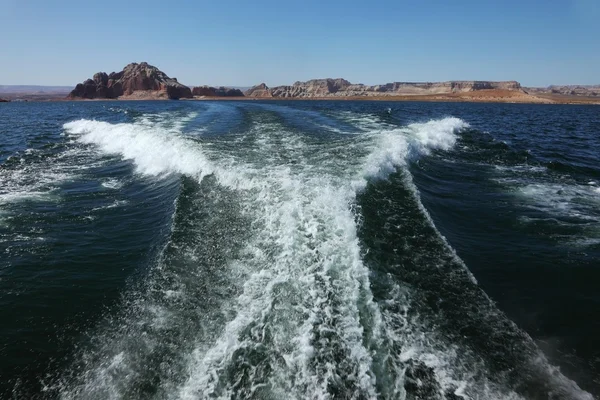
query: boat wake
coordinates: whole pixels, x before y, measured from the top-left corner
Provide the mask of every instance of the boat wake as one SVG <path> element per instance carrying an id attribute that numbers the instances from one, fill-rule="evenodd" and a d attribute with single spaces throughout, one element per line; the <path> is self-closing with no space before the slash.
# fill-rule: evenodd
<path id="1" fill-rule="evenodd" d="M 373 116 L 347 118 L 343 113 L 334 117 L 354 128 L 350 135 L 331 129 L 334 136 L 324 140 L 317 135 L 307 135 L 285 124 L 284 111 L 273 107 L 254 113 L 248 130 L 215 138 L 184 130 L 187 119 L 166 126 L 169 116 L 118 124 L 89 120 L 72 121 L 64 125 L 65 133 L 79 144 L 132 162 L 138 175 L 159 178 L 176 173 L 182 179 L 169 240 L 141 285 L 124 297 L 119 314 L 107 317 L 91 334 L 91 343 L 80 351 L 72 365 L 47 382 L 47 390 L 66 398 L 315 398 L 429 398 L 434 399 L 591 398 L 549 365 L 530 338 L 499 312 L 434 225 L 421 201 L 407 166 L 412 161 L 435 152 L 450 151 L 469 124 L 455 117 L 398 127 L 381 122 L 376 130 Z"/>

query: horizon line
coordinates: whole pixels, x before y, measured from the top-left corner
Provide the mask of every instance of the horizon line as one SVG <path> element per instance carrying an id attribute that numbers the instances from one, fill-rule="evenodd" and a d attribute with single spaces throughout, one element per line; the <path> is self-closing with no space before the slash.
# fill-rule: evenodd
<path id="1" fill-rule="evenodd" d="M 464 82 L 518 82 L 522 87 L 529 88 L 548 88 L 554 86 L 570 86 L 589 87 L 600 86 L 600 83 L 590 84 L 568 83 L 555 83 L 543 86 L 532 86 L 526 85 L 515 79 L 504 80 L 476 79 L 462 79 L 440 80 L 413 81 L 407 80 L 402 81 L 398 80 L 383 83 L 373 84 L 365 84 L 360 82 L 356 83 L 350 81 L 344 78 L 339 77 L 337 78 L 312 78 L 305 81 L 296 80 L 290 84 L 284 84 L 270 85 L 263 81 L 250 85 L 246 84 L 242 85 L 226 85 L 220 84 L 216 85 L 210 84 L 190 85 L 182 83 L 178 79 L 178 82 L 190 88 L 207 86 L 216 88 L 220 87 L 233 88 L 250 88 L 264 83 L 266 85 L 270 88 L 282 86 L 292 86 L 297 82 L 305 82 L 313 80 L 339 79 L 343 79 L 354 85 L 374 86 L 395 83 L 420 84 L 427 83 Z M 19 84 L 0 84 L 0 87 L 34 87 L 47 88 L 51 87 L 60 88 L 74 88 L 81 82 L 74 84 Z"/>

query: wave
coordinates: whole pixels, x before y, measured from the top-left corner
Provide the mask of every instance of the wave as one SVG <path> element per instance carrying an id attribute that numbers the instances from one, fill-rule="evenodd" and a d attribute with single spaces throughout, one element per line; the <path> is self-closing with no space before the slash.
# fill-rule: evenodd
<path id="1" fill-rule="evenodd" d="M 467 123 L 457 118 L 446 118 L 441 120 L 436 120 L 418 124 L 411 124 L 404 128 L 389 130 L 378 131 L 370 136 L 375 139 L 371 146 L 371 151 L 364 164 L 362 176 L 366 179 L 378 178 L 385 179 L 399 167 L 405 166 L 411 151 L 420 155 L 428 155 L 433 150 L 448 150 L 453 147 L 457 139 L 456 132 L 469 127 Z"/>
<path id="2" fill-rule="evenodd" d="M 81 135 L 78 139 L 81 143 L 96 145 L 103 152 L 109 154 L 117 154 L 127 160 L 133 160 L 139 172 L 148 175 L 158 175 L 170 173 L 180 173 L 201 179 L 204 175 L 212 173 L 212 166 L 202 155 L 189 147 L 191 143 L 177 136 L 172 136 L 173 131 L 156 129 L 148 122 L 129 124 L 131 123 L 113 124 L 101 121 L 81 120 L 68 123 L 64 125 L 66 132 L 75 135 Z"/>

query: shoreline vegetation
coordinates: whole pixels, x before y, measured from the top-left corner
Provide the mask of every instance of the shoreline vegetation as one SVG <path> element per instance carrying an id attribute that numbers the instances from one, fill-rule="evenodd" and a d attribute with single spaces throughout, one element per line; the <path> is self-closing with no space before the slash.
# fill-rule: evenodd
<path id="1" fill-rule="evenodd" d="M 127 64 L 122 71 L 109 73 L 98 72 L 93 77 L 79 84 L 70 92 L 64 87 L 49 88 L 44 91 L 38 87 L 33 91 L 27 91 L 20 86 L 18 91 L 11 92 L 11 86 L 0 86 L 0 97 L 9 101 L 48 101 L 151 100 L 225 101 L 240 100 L 246 101 L 261 100 L 273 100 L 277 101 L 302 100 L 438 102 L 515 103 L 536 104 L 600 104 L 600 85 L 580 86 L 550 86 L 546 88 L 536 88 L 522 87 L 518 81 L 457 81 L 435 82 L 395 82 L 371 86 L 360 84 L 354 84 L 344 79 L 315 79 L 304 82 L 297 81 L 292 85 L 270 87 L 262 83 L 243 91 L 238 88 L 201 86 L 191 88 L 180 83 L 152 65 L 143 62 Z"/>

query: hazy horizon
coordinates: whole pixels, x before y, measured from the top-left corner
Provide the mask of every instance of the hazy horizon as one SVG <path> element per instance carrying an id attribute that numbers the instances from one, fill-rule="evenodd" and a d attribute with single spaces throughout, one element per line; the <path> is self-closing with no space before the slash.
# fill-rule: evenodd
<path id="1" fill-rule="evenodd" d="M 337 0 L 325 3 L 312 0 L 285 4 L 270 0 L 250 4 L 225 1 L 194 4 L 174 4 L 170 9 L 155 0 L 105 4 L 100 8 L 66 0 L 57 5 L 39 1 L 0 0 L 0 45 L 8 55 L 0 65 L 0 84 L 8 85 L 73 86 L 99 72 L 120 71 L 127 63 L 146 61 L 187 85 L 215 85 L 245 87 L 264 82 L 271 87 L 315 78 L 342 77 L 354 83 L 375 84 L 397 81 L 412 82 L 462 80 L 519 81 L 523 86 L 574 85 L 600 84 L 597 67 L 600 63 L 600 23 L 600 5 L 594 0 L 507 2 L 500 4 L 484 4 L 470 0 L 457 5 L 435 0 L 417 4 L 410 2 L 374 1 L 349 4 Z"/>

